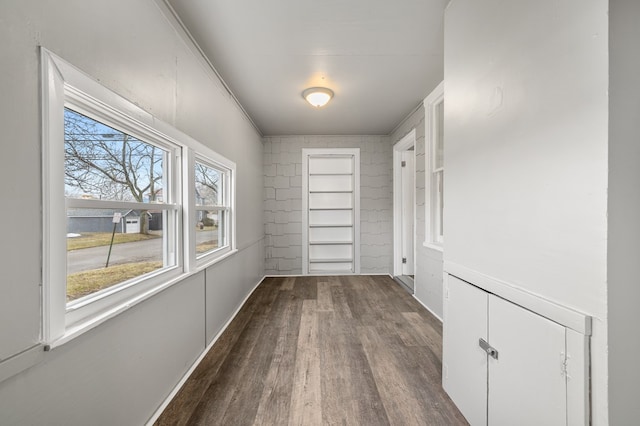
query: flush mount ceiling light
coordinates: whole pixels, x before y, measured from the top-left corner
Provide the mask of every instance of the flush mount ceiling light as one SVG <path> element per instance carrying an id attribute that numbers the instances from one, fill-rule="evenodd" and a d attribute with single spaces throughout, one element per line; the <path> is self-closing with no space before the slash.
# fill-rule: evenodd
<path id="1" fill-rule="evenodd" d="M 305 89 L 302 93 L 303 98 L 313 106 L 318 108 L 326 105 L 333 96 L 334 95 L 333 91 L 327 88 L 317 87 Z"/>

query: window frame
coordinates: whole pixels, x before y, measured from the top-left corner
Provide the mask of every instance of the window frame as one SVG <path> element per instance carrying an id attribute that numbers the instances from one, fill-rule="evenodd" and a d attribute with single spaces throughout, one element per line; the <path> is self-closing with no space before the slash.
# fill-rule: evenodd
<path id="1" fill-rule="evenodd" d="M 193 171 L 193 174 L 189 176 L 189 192 L 193 198 L 189 203 L 191 212 L 187 221 L 190 225 L 189 233 L 192 237 L 188 246 L 190 253 L 189 257 L 192 262 L 192 268 L 201 268 L 209 265 L 216 260 L 227 255 L 235 248 L 235 216 L 233 213 L 235 209 L 235 189 L 234 187 L 235 165 L 229 162 L 221 156 L 207 156 L 200 154 L 192 153 L 192 160 L 189 169 Z M 196 211 L 212 210 L 225 211 L 225 218 L 226 222 L 224 231 L 226 244 L 223 246 L 201 254 L 196 254 L 196 230 L 197 222 L 195 216 Z M 223 177 L 223 196 L 222 205 L 204 205 L 198 206 L 195 198 L 195 166 L 197 162 L 207 167 L 212 168 L 221 173 Z"/>
<path id="2" fill-rule="evenodd" d="M 437 166 L 437 141 L 439 130 L 437 113 L 439 105 L 443 105 L 442 112 L 444 120 L 444 80 L 431 92 L 424 101 L 425 115 L 425 121 L 426 149 L 427 157 L 425 162 L 426 166 L 425 181 L 425 239 L 423 246 L 443 252 L 444 237 L 443 230 L 440 224 L 444 213 L 443 197 L 444 159 L 443 155 L 442 165 Z M 441 144 L 444 151 L 444 138 Z"/>
<path id="3" fill-rule="evenodd" d="M 42 143 L 42 306 L 41 342 L 48 347 L 59 346 L 194 273 L 237 252 L 235 238 L 235 163 L 224 157 L 108 89 L 92 78 L 46 49 L 41 47 Z M 67 206 L 64 181 L 65 164 L 64 155 L 64 111 L 65 107 L 129 134 L 143 142 L 152 144 L 168 150 L 169 190 L 164 196 L 163 209 L 176 216 L 171 231 L 175 246 L 175 264 L 94 293 L 99 297 L 90 297 L 66 304 L 67 254 L 66 250 Z M 195 197 L 190 195 L 195 186 L 195 181 L 190 180 L 194 175 L 195 158 L 203 158 L 229 170 L 228 189 L 229 205 L 228 246 L 224 252 L 218 252 L 201 262 L 196 262 L 195 245 L 191 251 L 191 241 L 195 241 L 195 214 Z M 115 205 L 146 209 L 150 203 L 74 199 L 71 205 L 93 208 L 110 208 Z"/>

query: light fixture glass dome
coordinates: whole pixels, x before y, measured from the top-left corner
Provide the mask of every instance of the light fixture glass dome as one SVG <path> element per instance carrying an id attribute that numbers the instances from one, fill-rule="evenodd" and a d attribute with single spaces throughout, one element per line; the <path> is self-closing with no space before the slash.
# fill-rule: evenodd
<path id="1" fill-rule="evenodd" d="M 323 106 L 327 104 L 334 94 L 331 90 L 327 88 L 317 87 L 312 87 L 314 88 L 309 88 L 303 91 L 302 96 L 313 106 L 318 108 Z"/>

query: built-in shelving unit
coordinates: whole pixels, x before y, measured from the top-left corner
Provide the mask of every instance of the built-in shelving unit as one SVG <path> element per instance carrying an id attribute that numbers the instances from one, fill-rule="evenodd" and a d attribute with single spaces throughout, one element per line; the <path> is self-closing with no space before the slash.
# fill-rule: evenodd
<path id="1" fill-rule="evenodd" d="M 303 154 L 303 195 L 303 274 L 359 273 L 359 149 L 304 149 Z"/>

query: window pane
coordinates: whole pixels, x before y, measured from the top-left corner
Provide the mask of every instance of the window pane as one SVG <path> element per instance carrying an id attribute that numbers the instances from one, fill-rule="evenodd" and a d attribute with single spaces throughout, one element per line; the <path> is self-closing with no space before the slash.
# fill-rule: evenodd
<path id="1" fill-rule="evenodd" d="M 435 161 L 434 165 L 435 169 L 443 168 L 443 157 L 444 153 L 443 149 L 444 139 L 444 101 L 443 101 L 435 105 L 434 112 L 434 123 L 435 127 L 434 136 L 434 151 L 435 149 L 434 156 Z"/>
<path id="2" fill-rule="evenodd" d="M 165 255 L 166 238 L 163 231 L 172 213 L 165 211 L 139 210 L 67 209 L 67 301 L 69 302 L 165 267 L 173 266 L 171 261 L 164 259 Z"/>
<path id="3" fill-rule="evenodd" d="M 218 170 L 200 163 L 196 162 L 195 167 L 195 191 L 196 205 L 202 206 L 207 205 L 223 205 L 224 203 L 223 191 L 224 177 L 224 173 Z"/>
<path id="4" fill-rule="evenodd" d="M 167 151 L 154 145 L 139 140 L 129 135 L 69 109 L 65 108 L 64 126 L 65 130 L 65 196 L 75 198 L 145 202 L 163 202 L 164 172 Z"/>
<path id="5" fill-rule="evenodd" d="M 223 210 L 217 211 L 196 211 L 196 254 L 201 255 L 225 246 L 227 245 L 226 234 L 227 212 Z"/>

